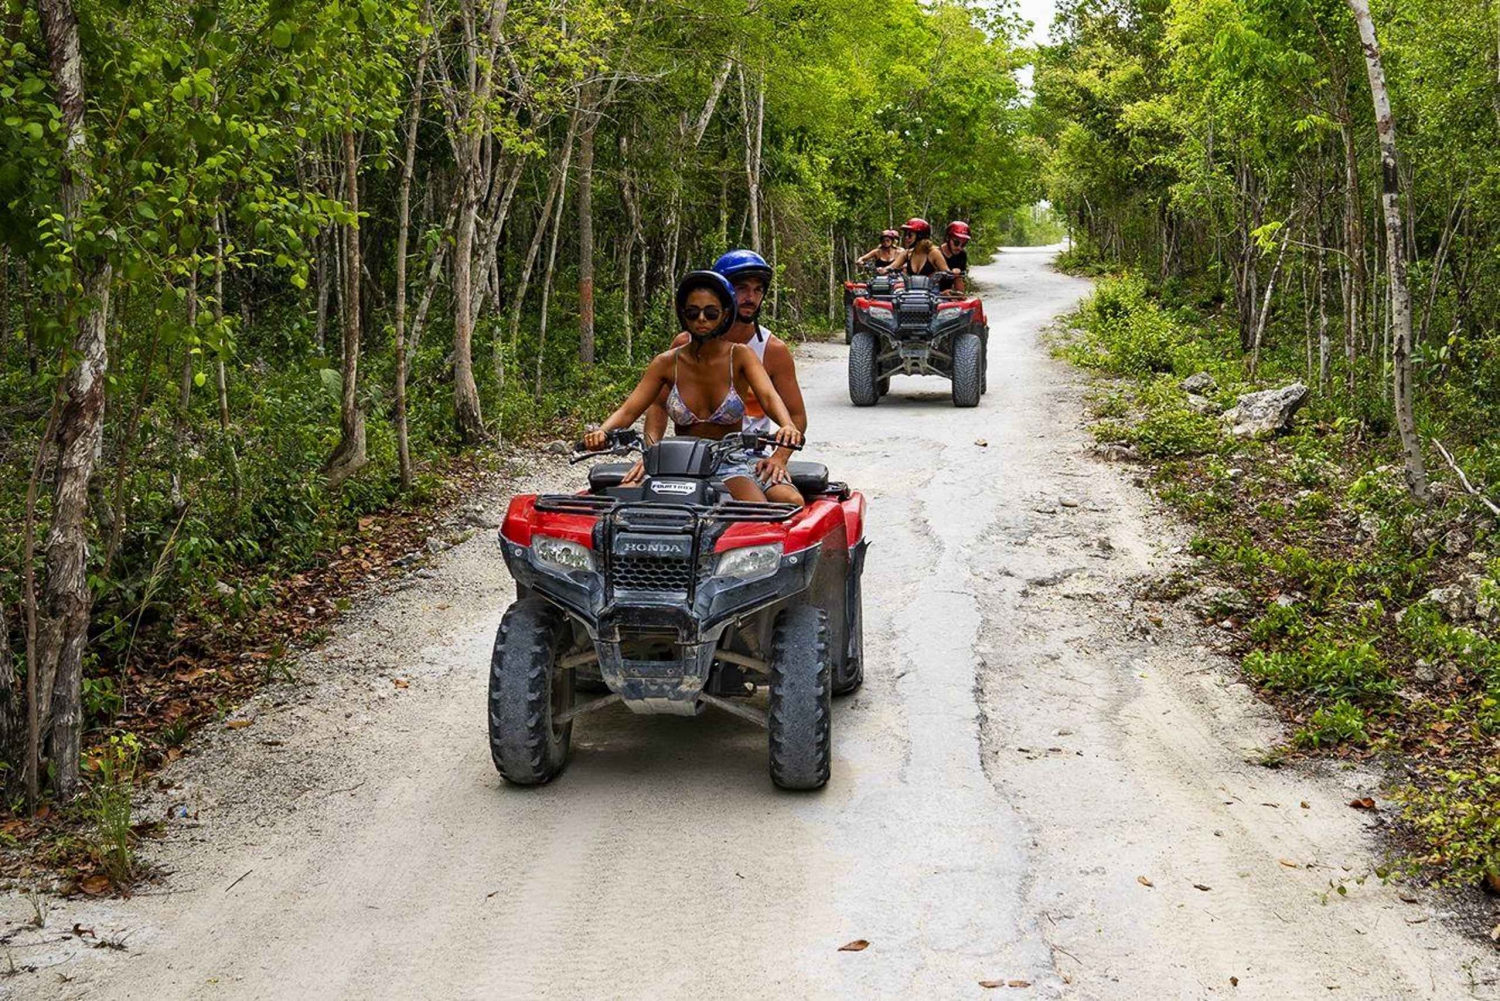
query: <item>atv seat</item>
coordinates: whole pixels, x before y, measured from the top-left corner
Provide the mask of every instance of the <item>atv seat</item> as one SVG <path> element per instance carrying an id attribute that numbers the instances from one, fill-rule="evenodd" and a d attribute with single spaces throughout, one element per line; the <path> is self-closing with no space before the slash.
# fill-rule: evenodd
<path id="1" fill-rule="evenodd" d="M 800 461 L 789 461 L 788 468 L 794 487 L 805 497 L 812 497 L 827 492 L 829 481 L 829 470 L 823 463 Z M 624 477 L 632 467 L 632 463 L 619 462 L 598 463 L 588 470 L 590 493 L 601 493 L 608 488 L 620 486 Z"/>

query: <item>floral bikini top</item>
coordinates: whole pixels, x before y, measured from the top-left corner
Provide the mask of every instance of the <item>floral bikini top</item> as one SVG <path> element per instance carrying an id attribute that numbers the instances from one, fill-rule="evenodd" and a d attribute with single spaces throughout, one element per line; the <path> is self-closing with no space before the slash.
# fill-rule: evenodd
<path id="1" fill-rule="evenodd" d="M 701 423 L 729 426 L 742 424 L 746 410 L 744 401 L 735 387 L 733 365 L 734 349 L 737 345 L 732 345 L 729 357 L 730 386 L 727 395 L 711 415 L 706 418 L 698 418 L 683 401 L 677 386 L 677 361 L 681 348 L 674 350 L 674 382 L 666 402 L 667 412 L 676 426 L 685 427 Z"/>

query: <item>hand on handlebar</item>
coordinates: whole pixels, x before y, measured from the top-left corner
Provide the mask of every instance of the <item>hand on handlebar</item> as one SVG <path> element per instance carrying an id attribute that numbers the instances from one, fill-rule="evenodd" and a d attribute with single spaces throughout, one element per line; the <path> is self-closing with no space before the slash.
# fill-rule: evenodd
<path id="1" fill-rule="evenodd" d="M 777 446 L 792 448 L 799 448 L 803 443 L 803 434 L 794 426 L 784 426 L 778 428 L 771 438 Z"/>
<path id="2" fill-rule="evenodd" d="M 598 451 L 604 448 L 608 444 L 609 436 L 606 431 L 600 429 L 588 432 L 582 440 L 583 447 L 589 451 Z"/>

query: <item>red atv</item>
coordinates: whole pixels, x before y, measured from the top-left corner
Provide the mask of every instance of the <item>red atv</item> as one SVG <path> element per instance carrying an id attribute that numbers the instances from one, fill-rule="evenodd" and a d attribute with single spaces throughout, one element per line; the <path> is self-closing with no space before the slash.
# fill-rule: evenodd
<path id="1" fill-rule="evenodd" d="M 519 786 L 546 783 L 565 767 L 574 717 L 620 701 L 642 714 L 697 715 L 712 705 L 767 727 L 771 779 L 785 789 L 814 789 L 828 782 L 831 758 L 831 695 L 852 692 L 863 682 L 861 576 L 868 543 L 863 534 L 864 498 L 844 484 L 830 482 L 825 465 L 793 461 L 788 468 L 806 506 L 735 501 L 714 474 L 722 455 L 738 449 L 758 450 L 771 439 L 754 433 L 734 433 L 719 441 L 681 437 L 644 448 L 638 433 L 629 429 L 610 433 L 607 454 L 643 453 L 646 476 L 641 485 L 621 486 L 629 463 L 593 465 L 587 492 L 574 495 L 521 495 L 513 497 L 500 532 L 501 549 L 518 591 L 499 628 L 490 671 L 488 725 L 493 760 L 504 779 Z M 574 693 L 591 688 L 606 695 L 578 704 Z M 573 462 L 591 457 L 578 446 Z M 766 688 L 764 709 L 755 696 Z"/>
<path id="2" fill-rule="evenodd" d="M 868 264 L 859 266 L 867 274 L 859 280 L 849 280 L 844 282 L 844 303 L 846 312 L 845 331 L 845 345 L 851 344 L 856 328 L 857 316 L 854 304 L 859 298 L 874 299 L 889 299 L 904 288 L 903 279 L 899 273 L 879 274 L 874 266 Z"/>
<path id="3" fill-rule="evenodd" d="M 911 276 L 888 296 L 855 297 L 851 305 L 853 328 L 848 359 L 849 395 L 856 406 L 874 406 L 887 391 L 892 374 L 935 375 L 952 380 L 952 402 L 959 407 L 975 407 L 987 389 L 986 362 L 988 327 L 982 301 L 976 296 L 965 297 L 943 293 L 934 277 Z"/>

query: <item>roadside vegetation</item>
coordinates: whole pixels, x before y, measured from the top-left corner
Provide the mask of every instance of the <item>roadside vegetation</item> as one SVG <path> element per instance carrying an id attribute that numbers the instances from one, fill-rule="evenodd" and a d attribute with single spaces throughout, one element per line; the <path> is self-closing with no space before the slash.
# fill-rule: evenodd
<path id="1" fill-rule="evenodd" d="M 1500 773 L 1500 543 L 1494 517 L 1449 475 L 1433 481 L 1431 503 L 1413 503 L 1401 476 L 1400 454 L 1387 425 L 1350 412 L 1338 399 L 1316 396 L 1293 419 L 1290 432 L 1269 438 L 1235 437 L 1220 415 L 1244 394 L 1301 378 L 1302 360 L 1295 351 L 1268 355 L 1256 382 L 1248 378 L 1228 316 L 1180 302 L 1168 306 L 1140 276 L 1106 277 L 1079 313 L 1061 351 L 1073 361 L 1110 377 L 1095 394 L 1093 433 L 1108 456 L 1150 465 L 1152 490 L 1195 526 L 1190 552 L 1201 564 L 1186 597 L 1203 620 L 1230 635 L 1246 676 L 1284 712 L 1292 731 L 1286 753 L 1379 759 L 1392 767 L 1393 789 L 1412 841 L 1404 864 L 1430 875 L 1465 883 L 1493 882 L 1500 863 L 1500 804 L 1492 776 Z M 1214 381 L 1201 393 L 1189 393 L 1181 383 L 1204 372 Z M 1447 429 L 1450 441 L 1468 442 L 1466 428 Z"/>
<path id="2" fill-rule="evenodd" d="M 1500 888 L 1500 539 L 1495 535 L 1500 506 L 1500 262 L 1493 237 L 1500 210 L 1500 107 L 1494 6 L 1485 0 L 1082 0 L 1061 5 L 1051 44 L 1038 55 L 1033 112 L 1046 192 L 1077 241 L 1064 266 L 1107 278 L 1078 316 L 1068 356 L 1119 380 L 1097 400 L 1101 448 L 1150 463 L 1156 491 L 1198 526 L 1192 550 L 1220 583 L 1199 596 L 1201 611 L 1239 640 L 1245 673 L 1288 714 L 1296 753 L 1381 757 L 1388 762 L 1412 845 L 1409 862 L 1431 876 Z M 1228 434 L 1241 394 L 1270 389 L 1301 402 L 1303 409 L 1256 434 Z"/>

